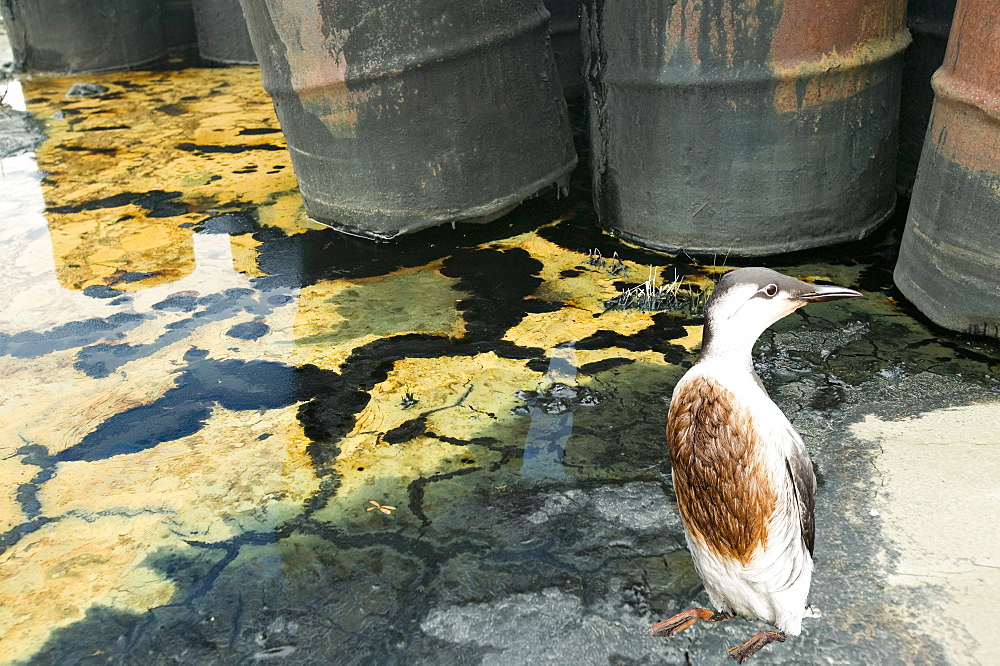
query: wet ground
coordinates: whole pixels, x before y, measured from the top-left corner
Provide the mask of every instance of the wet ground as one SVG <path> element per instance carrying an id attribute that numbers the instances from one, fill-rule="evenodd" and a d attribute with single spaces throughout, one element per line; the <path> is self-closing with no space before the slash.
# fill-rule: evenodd
<path id="1" fill-rule="evenodd" d="M 425 231 L 392 246 L 342 236 L 306 220 L 280 130 L 254 67 L 206 68 L 174 62 L 156 70 L 67 77 L 32 77 L 8 84 L 5 102 L 28 112 L 1 134 L 30 146 L 2 161 L 0 359 L 7 387 L 0 404 L 0 660 L 14 664 L 719 664 L 728 647 L 765 627 L 741 621 L 694 629 L 670 640 L 644 636 L 647 625 L 707 599 L 691 566 L 673 501 L 663 433 L 670 392 L 700 345 L 699 297 L 722 271 L 746 262 L 666 257 L 630 247 L 596 230 L 585 165 L 578 170 L 569 199 L 546 193 L 492 224 Z M 754 657 L 757 664 L 987 664 L 998 640 L 987 611 L 1000 584 L 1000 494 L 997 490 L 1000 347 L 934 328 L 904 303 L 890 281 L 902 211 L 869 242 L 755 261 L 799 277 L 859 288 L 868 298 L 812 306 L 780 322 L 760 340 L 756 366 L 767 388 L 806 438 L 819 475 L 817 561 L 812 600 L 825 614 L 797 636 Z M 651 271 L 660 286 L 683 276 L 683 296 L 672 310 L 621 309 L 622 293 L 645 282 Z M 93 96 L 65 96 L 78 81 L 104 86 Z M 31 149 L 32 117 L 48 137 Z"/>

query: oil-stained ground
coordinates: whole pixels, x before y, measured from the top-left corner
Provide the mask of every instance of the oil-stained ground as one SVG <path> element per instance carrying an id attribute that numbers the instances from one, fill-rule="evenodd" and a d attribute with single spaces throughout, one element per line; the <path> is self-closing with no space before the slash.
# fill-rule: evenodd
<path id="1" fill-rule="evenodd" d="M 157 69 L 69 78 L 37 76 L 9 84 L 6 100 L 44 125 L 45 142 L 3 159 L 0 204 L 0 365 L 5 384 L 0 403 L 0 658 L 11 664 L 723 664 L 726 649 L 765 627 L 740 620 L 664 639 L 645 636 L 647 625 L 707 599 L 691 566 L 673 501 L 663 431 L 670 392 L 701 344 L 697 297 L 738 260 L 663 256 L 630 247 L 596 230 L 585 166 L 578 169 L 569 199 L 546 193 L 489 225 L 429 230 L 389 246 L 346 237 L 306 220 L 280 129 L 254 67 L 207 68 L 176 62 Z M 763 650 L 757 664 L 904 664 L 989 663 L 991 590 L 1000 589 L 996 477 L 1000 355 L 996 343 L 935 329 L 904 303 L 890 281 L 903 213 L 866 242 L 758 261 L 794 276 L 861 289 L 868 298 L 811 306 L 773 326 L 757 346 L 756 367 L 768 389 L 805 437 L 819 473 L 817 563 L 812 599 L 824 616 L 806 623 L 803 635 Z M 673 310 L 620 309 L 612 299 L 647 280 L 651 272 L 660 286 L 681 277 L 686 297 Z M 79 81 L 105 87 L 92 96 L 66 97 Z"/>

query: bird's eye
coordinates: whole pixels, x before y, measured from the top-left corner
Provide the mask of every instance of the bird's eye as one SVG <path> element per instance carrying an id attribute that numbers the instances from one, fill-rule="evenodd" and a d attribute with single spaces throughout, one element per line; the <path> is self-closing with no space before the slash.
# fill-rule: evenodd
<path id="1" fill-rule="evenodd" d="M 768 284 L 763 290 L 766 296 L 771 297 L 775 296 L 778 292 L 778 288 L 776 284 Z"/>

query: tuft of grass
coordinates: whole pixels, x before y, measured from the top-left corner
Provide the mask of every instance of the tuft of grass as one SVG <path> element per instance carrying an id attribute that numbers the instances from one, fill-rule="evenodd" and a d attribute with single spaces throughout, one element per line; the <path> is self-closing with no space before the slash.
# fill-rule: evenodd
<path id="1" fill-rule="evenodd" d="M 625 288 L 615 297 L 604 301 L 604 312 L 612 310 L 636 310 L 646 312 L 671 312 L 693 318 L 699 318 L 704 316 L 707 303 L 718 280 L 716 259 L 713 259 L 711 273 L 714 277 L 710 284 L 704 285 L 677 274 L 676 267 L 673 272 L 673 279 L 660 284 L 660 275 L 664 269 L 649 266 L 647 281 Z M 587 265 L 606 271 L 610 276 L 627 278 L 629 269 L 615 252 L 610 259 L 605 257 L 599 249 L 595 248 L 588 251 Z M 728 257 L 728 252 L 723 261 L 723 268 Z"/>
<path id="2" fill-rule="evenodd" d="M 623 289 L 619 295 L 604 302 L 605 312 L 612 310 L 636 310 L 646 312 L 671 312 L 693 318 L 703 317 L 708 300 L 714 290 L 715 281 L 704 287 L 678 275 L 675 268 L 673 280 L 659 284 L 658 271 L 650 266 L 647 280 L 642 283 Z"/>

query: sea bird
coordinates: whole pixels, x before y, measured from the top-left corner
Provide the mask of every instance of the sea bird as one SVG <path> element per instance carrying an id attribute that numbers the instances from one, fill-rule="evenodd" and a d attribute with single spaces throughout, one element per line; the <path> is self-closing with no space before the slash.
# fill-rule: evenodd
<path id="1" fill-rule="evenodd" d="M 700 621 L 719 622 L 739 616 L 749 620 L 764 620 L 779 631 L 760 631 L 740 646 L 729 649 L 729 658 L 741 664 L 768 643 L 800 634 L 802 618 L 816 613 L 806 606 L 813 566 L 815 475 L 802 439 L 767 393 L 752 365 L 752 348 L 765 328 L 806 304 L 862 296 L 852 289 L 810 284 L 762 267 L 738 269 L 723 275 L 707 304 L 702 349 L 696 361 L 675 386 L 669 410 L 667 432 L 675 493 L 693 563 L 716 610 L 692 608 L 648 628 L 649 635 L 671 636 Z"/>

